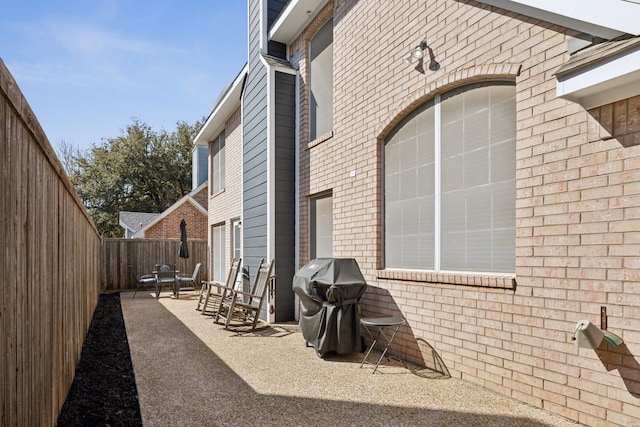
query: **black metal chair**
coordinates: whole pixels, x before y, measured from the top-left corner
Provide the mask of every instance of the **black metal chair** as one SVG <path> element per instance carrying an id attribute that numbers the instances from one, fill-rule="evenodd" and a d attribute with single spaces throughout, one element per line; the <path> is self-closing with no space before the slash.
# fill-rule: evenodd
<path id="1" fill-rule="evenodd" d="M 163 284 L 170 284 L 172 289 L 173 294 L 175 295 L 177 291 L 176 269 L 174 264 L 157 264 L 154 272 L 156 281 L 156 289 L 155 293 L 156 299 L 159 299 L 161 288 Z"/>
<path id="2" fill-rule="evenodd" d="M 202 264 L 201 263 L 197 263 L 191 276 L 183 275 L 185 274 L 180 274 L 176 276 L 177 285 L 176 290 L 176 298 L 179 298 L 179 291 L 195 290 L 196 283 L 198 274 Z M 191 286 L 182 287 L 183 284 L 189 285 Z"/>
<path id="3" fill-rule="evenodd" d="M 136 288 L 134 292 L 133 298 L 135 298 L 138 289 L 141 285 L 144 286 L 154 284 L 156 283 L 156 280 L 155 275 L 144 275 L 139 277 L 136 273 L 132 265 L 129 265 L 129 268 L 136 281 Z"/>

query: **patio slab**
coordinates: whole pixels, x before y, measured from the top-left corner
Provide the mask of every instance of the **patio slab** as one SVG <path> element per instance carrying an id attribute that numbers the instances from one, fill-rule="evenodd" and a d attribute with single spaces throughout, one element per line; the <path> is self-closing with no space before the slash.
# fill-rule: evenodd
<path id="1" fill-rule="evenodd" d="M 134 299 L 132 293 L 120 294 L 144 426 L 324 426 L 328 425 L 359 426 L 577 426 L 573 422 L 458 379 L 419 376 L 397 363 L 383 363 L 374 375 L 370 367 L 359 368 L 363 353 L 319 358 L 313 348 L 307 348 L 296 324 L 277 324 L 264 327 L 254 332 L 244 329 L 230 332 L 195 310 L 197 297 L 195 292 L 180 293 L 180 299 L 172 299 L 164 292 L 158 301 L 149 293 L 140 291 Z"/>

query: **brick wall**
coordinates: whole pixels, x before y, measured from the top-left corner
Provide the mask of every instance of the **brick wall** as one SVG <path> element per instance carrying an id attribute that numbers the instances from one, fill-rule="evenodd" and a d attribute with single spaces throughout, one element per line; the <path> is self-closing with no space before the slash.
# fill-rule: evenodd
<path id="1" fill-rule="evenodd" d="M 187 225 L 187 232 L 188 238 L 199 239 L 206 239 L 207 235 L 207 217 L 189 201 L 186 201 L 172 211 L 165 217 L 145 231 L 144 238 L 180 239 L 180 221 L 184 218 Z"/>
<path id="2" fill-rule="evenodd" d="M 472 2 L 446 1 L 431 2 L 334 0 L 314 20 L 291 47 L 292 62 L 300 69 L 300 207 L 299 238 L 300 266 L 308 261 L 308 197 L 329 190 L 333 191 L 334 256 L 356 258 L 370 286 L 363 300 L 364 314 L 400 314 L 408 320 L 394 351 L 411 360 L 428 363 L 432 346 L 452 375 L 589 425 L 640 425 L 640 370 L 636 361 L 640 354 L 640 261 L 640 155 L 637 129 L 640 118 L 637 97 L 587 112 L 579 105 L 555 97 L 555 70 L 568 59 L 566 42 L 572 31 Z M 398 276 L 382 269 L 382 140 L 397 123 L 421 103 L 450 88 L 490 78 L 508 78 L 515 82 L 517 94 L 516 201 L 516 288 L 475 286 L 485 279 L 466 274 L 461 280 L 416 272 Z M 308 141 L 308 41 L 332 13 L 334 18 L 334 131 L 319 141 Z M 624 338 L 625 344 L 615 349 L 577 350 L 570 339 L 577 321 L 586 318 L 598 324 L 601 306 L 608 308 L 610 330 Z M 421 74 L 401 58 L 423 39 L 427 40 L 438 66 Z"/>
<path id="3" fill-rule="evenodd" d="M 199 203 L 200 203 L 206 210 L 208 206 L 208 183 L 206 183 L 200 191 L 193 195 L 193 198 Z"/>
<path id="4" fill-rule="evenodd" d="M 232 244 L 232 221 L 241 218 L 242 198 L 242 180 L 241 169 L 242 152 L 241 139 L 242 133 L 240 125 L 241 121 L 240 109 L 237 109 L 225 123 L 225 185 L 223 190 L 209 196 L 209 211 L 208 222 L 209 228 L 225 223 L 226 242 L 225 251 L 227 255 L 227 271 L 230 266 L 233 257 Z M 210 249 L 209 271 L 210 277 L 214 276 L 211 250 Z M 210 154 L 212 144 L 210 142 Z"/>

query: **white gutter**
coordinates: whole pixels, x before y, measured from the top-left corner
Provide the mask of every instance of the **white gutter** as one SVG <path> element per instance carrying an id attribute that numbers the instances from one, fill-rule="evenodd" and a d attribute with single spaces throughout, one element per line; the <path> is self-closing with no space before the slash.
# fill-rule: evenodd
<path id="1" fill-rule="evenodd" d="M 272 25 L 268 35 L 271 40 L 290 45 L 295 39 L 324 6 L 328 3 L 328 0 L 290 0 Z"/>
<path id="2" fill-rule="evenodd" d="M 226 121 L 241 104 L 241 96 L 244 80 L 248 70 L 248 65 L 246 64 L 236 77 L 230 87 L 222 94 L 222 98 L 216 105 L 200 131 L 194 140 L 194 145 L 200 145 L 207 146 L 209 142 L 219 134 L 224 128 Z"/>
<path id="3" fill-rule="evenodd" d="M 573 29 L 606 39 L 611 39 L 626 33 L 636 35 L 640 35 L 640 5 L 637 1 L 619 0 L 478 0 L 483 3 Z"/>
<path id="4" fill-rule="evenodd" d="M 640 95 L 640 49 L 589 68 L 566 77 L 557 77 L 556 96 L 581 104 L 586 110 L 599 106 Z"/>

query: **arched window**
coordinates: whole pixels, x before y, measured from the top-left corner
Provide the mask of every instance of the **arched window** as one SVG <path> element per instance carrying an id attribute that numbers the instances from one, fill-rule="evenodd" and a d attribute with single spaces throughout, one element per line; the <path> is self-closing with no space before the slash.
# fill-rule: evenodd
<path id="1" fill-rule="evenodd" d="M 385 268 L 394 268 L 487 273 L 515 273 L 515 145 L 516 131 L 515 108 L 515 88 L 512 83 L 491 82 L 467 86 L 437 97 L 419 108 L 397 126 L 386 139 L 384 147 L 385 253 Z"/>

